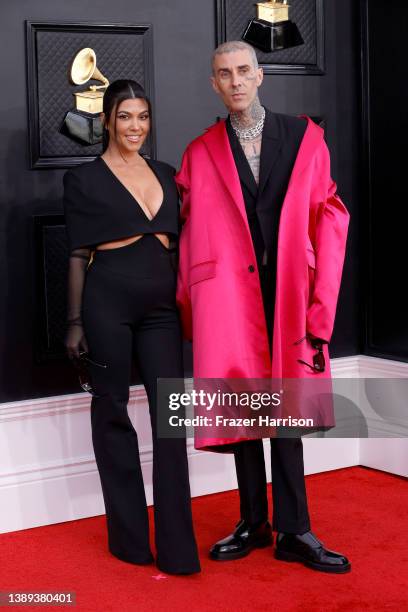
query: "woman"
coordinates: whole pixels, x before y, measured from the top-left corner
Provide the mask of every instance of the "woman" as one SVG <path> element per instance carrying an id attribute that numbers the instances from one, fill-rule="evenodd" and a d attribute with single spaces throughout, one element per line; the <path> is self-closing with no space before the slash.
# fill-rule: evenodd
<path id="1" fill-rule="evenodd" d="M 78 357 L 80 350 L 88 351 L 93 393 L 91 408 L 92 439 L 106 507 L 109 549 L 118 558 L 135 564 L 147 564 L 153 561 L 149 540 L 148 516 L 136 434 L 127 412 L 132 356 L 135 352 L 141 378 L 147 392 L 153 438 L 153 479 L 155 534 L 158 568 L 170 574 L 188 574 L 201 571 L 193 532 L 185 439 L 164 439 L 157 436 L 157 378 L 183 378 L 181 334 L 175 300 L 176 282 L 175 248 L 170 248 L 178 236 L 178 197 L 174 177 L 174 168 L 162 162 L 147 160 L 140 155 L 140 150 L 149 133 L 151 124 L 151 105 L 141 86 L 133 80 L 117 80 L 107 88 L 103 101 L 104 153 L 94 161 L 69 170 L 64 177 L 64 203 L 70 248 L 67 350 L 70 357 Z"/>

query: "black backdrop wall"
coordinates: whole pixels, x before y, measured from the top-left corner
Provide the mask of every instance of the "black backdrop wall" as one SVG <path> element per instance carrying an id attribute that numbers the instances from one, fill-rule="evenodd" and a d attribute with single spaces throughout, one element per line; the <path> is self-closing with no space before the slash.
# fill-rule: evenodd
<path id="1" fill-rule="evenodd" d="M 57 3 L 53 0 L 14 0 L 2 4 L 0 10 L 0 36 L 3 51 L 0 60 L 2 91 L 0 98 L 0 288 L 0 369 L 1 377 L 0 402 L 11 401 L 75 392 L 78 388 L 75 376 L 66 361 L 37 365 L 34 356 L 36 286 L 34 272 L 32 215 L 60 214 L 62 210 L 62 170 L 30 170 L 28 158 L 26 61 L 24 21 L 76 21 L 152 23 L 154 48 L 155 120 L 158 158 L 178 166 L 185 145 L 225 112 L 209 85 L 209 57 L 215 45 L 215 3 L 211 0 L 137 0 L 117 0 L 110 2 L 103 0 L 72 0 L 68 3 Z M 359 302 L 358 232 L 360 200 L 359 173 L 360 99 L 359 17 L 358 4 L 352 0 L 325 0 L 326 74 L 320 76 L 267 75 L 261 90 L 261 101 L 274 111 L 324 117 L 327 125 L 326 137 L 332 154 L 332 174 L 338 184 L 339 192 L 351 212 L 352 220 L 336 325 L 331 347 L 332 357 L 360 353 L 362 324 Z"/>
<path id="2" fill-rule="evenodd" d="M 373 356 L 408 361 L 408 330 L 407 315 L 408 309 L 406 285 L 403 280 L 406 276 L 407 202 L 404 181 L 406 173 L 408 122 L 407 104 L 408 86 L 405 39 L 408 28 L 408 7 L 405 3 L 388 5 L 386 21 L 391 29 L 384 39 L 384 4 L 379 0 L 363 0 L 362 6 L 363 76 L 363 108 L 365 188 L 367 219 L 364 225 L 363 239 L 366 246 L 364 257 L 364 267 L 367 272 L 364 288 L 366 296 L 366 336 L 364 352 Z M 382 44 L 378 44 L 383 39 L 387 50 Z"/>

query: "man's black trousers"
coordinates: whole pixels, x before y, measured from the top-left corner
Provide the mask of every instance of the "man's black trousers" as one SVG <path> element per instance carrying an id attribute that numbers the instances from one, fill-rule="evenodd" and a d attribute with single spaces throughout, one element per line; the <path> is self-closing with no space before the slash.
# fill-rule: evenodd
<path id="1" fill-rule="evenodd" d="M 303 455 L 303 446 L 301 437 L 278 437 L 270 439 L 272 479 L 273 511 L 272 526 L 275 531 L 300 534 L 310 530 L 310 526 L 305 485 Z M 266 521 L 268 517 L 268 507 L 264 453 L 262 440 L 253 440 L 237 444 L 234 452 L 240 499 L 241 518 L 253 525 Z M 259 266 L 260 279 L 270 348 L 272 344 L 275 281 L 272 266 Z"/>

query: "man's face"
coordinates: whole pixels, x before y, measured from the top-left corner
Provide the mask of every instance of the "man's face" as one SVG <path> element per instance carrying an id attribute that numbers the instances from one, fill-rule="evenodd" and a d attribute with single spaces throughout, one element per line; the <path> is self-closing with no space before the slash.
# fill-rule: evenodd
<path id="1" fill-rule="evenodd" d="M 253 64 L 252 56 L 248 50 L 233 51 L 235 52 L 223 53 L 215 56 L 213 69 L 215 74 L 210 78 L 214 89 L 220 95 L 229 112 L 241 112 L 249 108 L 256 97 L 258 88 L 261 84 L 263 79 L 263 72 L 261 68 L 256 69 Z"/>

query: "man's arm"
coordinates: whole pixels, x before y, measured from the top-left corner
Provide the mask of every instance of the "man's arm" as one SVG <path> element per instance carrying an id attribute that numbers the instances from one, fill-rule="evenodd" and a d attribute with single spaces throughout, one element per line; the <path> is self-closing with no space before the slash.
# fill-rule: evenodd
<path id="1" fill-rule="evenodd" d="M 330 341 L 333 329 L 336 309 L 342 274 L 345 252 L 349 219 L 349 214 L 345 206 L 336 192 L 336 184 L 330 176 L 330 158 L 327 146 L 323 139 L 316 157 L 316 176 L 315 181 L 324 182 L 325 200 L 320 203 L 316 219 L 314 243 L 316 258 L 315 280 L 312 301 L 307 312 L 307 323 L 306 327 L 308 335 L 321 339 L 326 342 Z"/>

